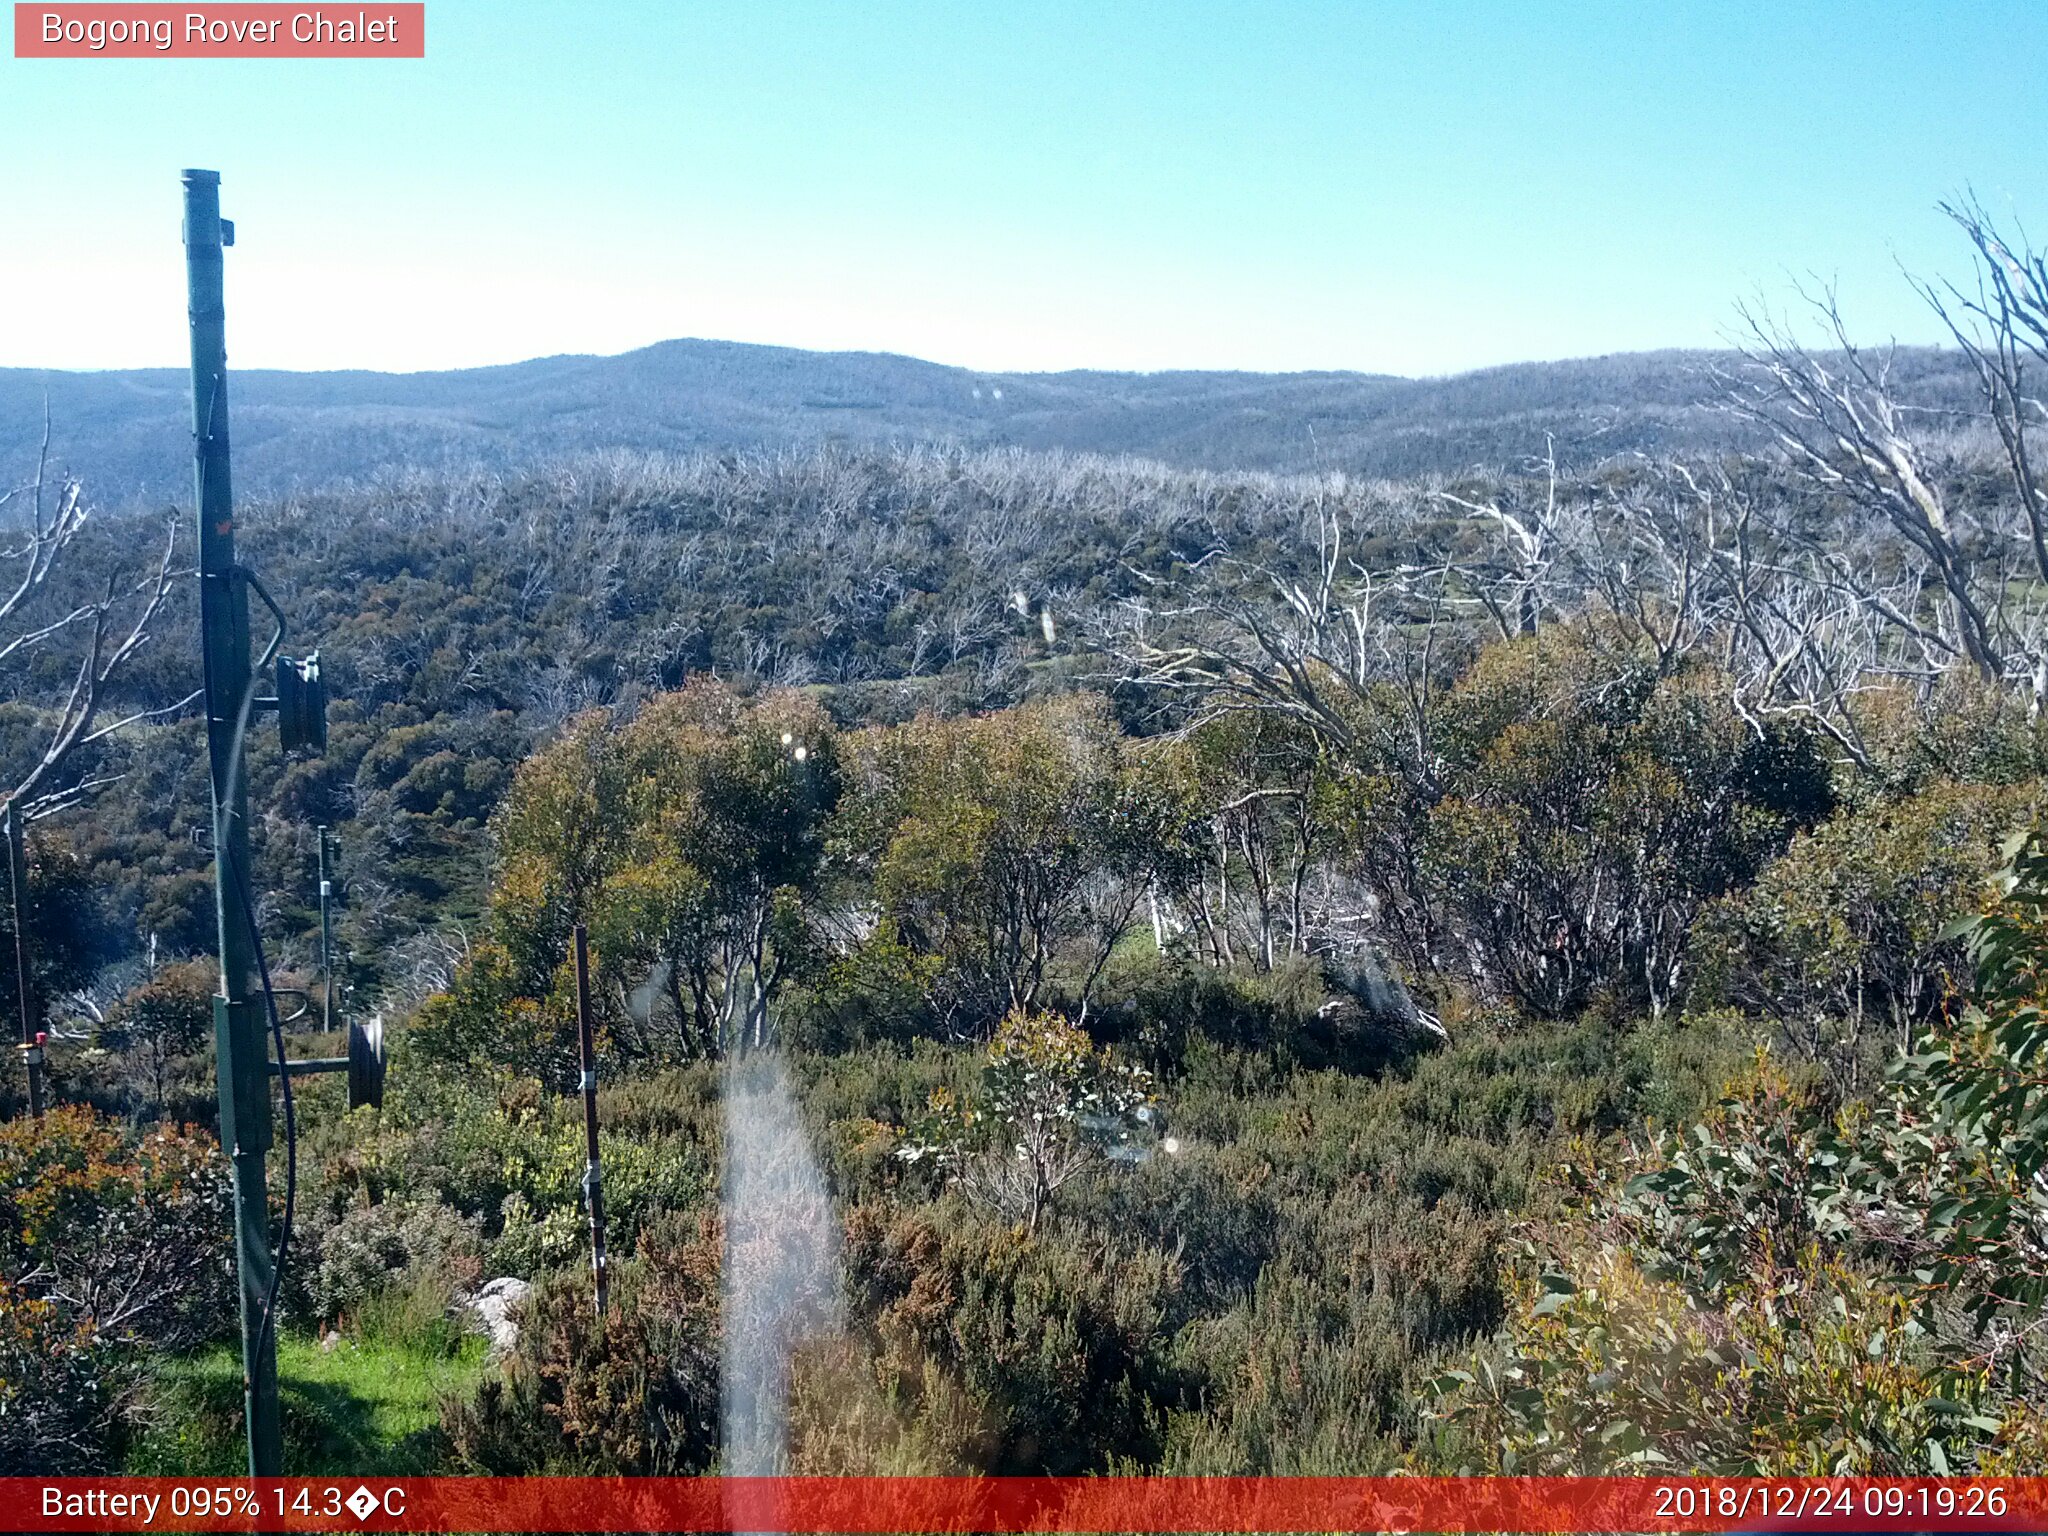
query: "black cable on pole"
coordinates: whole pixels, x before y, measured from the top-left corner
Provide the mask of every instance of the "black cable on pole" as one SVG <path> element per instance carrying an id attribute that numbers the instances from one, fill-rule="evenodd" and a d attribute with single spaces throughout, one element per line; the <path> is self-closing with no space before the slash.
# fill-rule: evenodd
<path id="1" fill-rule="evenodd" d="M 219 865 L 230 875 L 255 957 L 281 1083 L 286 1146 L 286 1191 L 282 1219 L 257 1340 L 258 1351 L 274 1336 L 276 1304 L 293 1228 L 296 1184 L 296 1133 L 295 1108 L 282 1027 L 246 872 L 233 857 L 225 840 L 215 849 Z M 262 671 L 279 650 L 286 631 L 283 613 L 246 568 L 237 567 L 234 574 L 255 589 L 276 617 L 277 628 L 249 676 L 239 706 L 229 752 L 228 794 L 222 803 L 232 806 L 235 782 L 240 776 L 245 758 L 248 727 Z"/>
<path id="2" fill-rule="evenodd" d="M 284 1037 L 245 870 L 233 865 L 234 883 L 255 956 L 281 1081 L 286 1154 L 286 1185 L 282 1218 L 258 1338 L 258 1349 L 274 1336 L 277 1298 L 292 1234 L 295 1206 L 296 1174 L 296 1131 L 294 1102 Z"/>

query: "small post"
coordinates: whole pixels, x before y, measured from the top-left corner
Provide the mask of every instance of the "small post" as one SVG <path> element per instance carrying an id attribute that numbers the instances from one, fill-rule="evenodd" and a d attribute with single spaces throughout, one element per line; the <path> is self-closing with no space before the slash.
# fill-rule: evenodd
<path id="1" fill-rule="evenodd" d="M 8 850 L 22 1055 L 27 1073 L 27 1094 L 30 1113 L 40 1119 L 44 1105 L 43 1041 L 34 1006 L 26 925 L 29 904 L 25 835 L 18 799 L 11 799 L 6 806 L 5 829 Z"/>
<path id="2" fill-rule="evenodd" d="M 329 830 L 324 824 L 317 828 L 318 846 L 318 885 L 320 920 L 320 966 L 323 985 L 322 1008 L 323 1032 L 331 1033 L 333 1029 L 333 1004 L 334 982 L 331 961 L 330 881 L 328 863 L 328 848 Z"/>
<path id="3" fill-rule="evenodd" d="M 580 1084 L 584 1103 L 586 1139 L 586 1171 L 583 1182 L 590 1223 L 596 1311 L 601 1322 L 607 1310 L 607 1278 L 598 1129 L 596 1065 L 590 1003 L 586 927 L 579 923 L 573 929 L 573 952 L 581 1071 Z"/>

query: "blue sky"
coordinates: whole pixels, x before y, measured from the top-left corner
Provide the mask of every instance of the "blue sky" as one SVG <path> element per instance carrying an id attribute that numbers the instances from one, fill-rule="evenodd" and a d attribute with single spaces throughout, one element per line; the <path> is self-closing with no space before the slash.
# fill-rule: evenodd
<path id="1" fill-rule="evenodd" d="M 425 368 L 624 349 L 679 335 L 900 352 L 985 369 L 1226 367 L 1439 373 L 1509 361 L 1718 343 L 1737 299 L 1814 272 L 1834 279 L 1861 335 L 1932 340 L 1934 329 L 1898 273 L 1959 271 L 1964 252 L 1933 206 L 1967 180 L 1991 206 L 2047 231 L 2048 4 L 2027 0 L 1956 3 L 1397 3 L 762 0 L 429 0 L 425 61 L 0 60 L 1 365 L 112 367 L 183 362 L 177 169 L 214 167 L 242 236 L 230 262 L 230 349 L 237 366 Z"/>

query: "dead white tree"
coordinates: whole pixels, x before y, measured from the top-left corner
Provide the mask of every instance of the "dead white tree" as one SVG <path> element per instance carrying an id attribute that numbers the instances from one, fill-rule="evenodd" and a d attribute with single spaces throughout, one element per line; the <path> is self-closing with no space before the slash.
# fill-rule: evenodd
<path id="1" fill-rule="evenodd" d="M 0 495 L 0 518 L 16 507 L 14 527 L 0 536 L 0 568 L 13 578 L 0 577 L 0 668 L 65 647 L 77 653 L 67 690 L 55 703 L 31 700 L 39 715 L 40 749 L 14 771 L 12 784 L 0 793 L 0 805 L 19 805 L 24 821 L 39 820 L 72 806 L 109 781 L 101 777 L 70 778 L 65 771 L 85 748 L 143 720 L 176 713 L 198 697 L 198 692 L 164 706 L 133 710 L 111 721 L 102 719 L 102 709 L 122 668 L 150 641 L 153 626 L 180 579 L 192 573 L 178 567 L 177 521 L 169 522 L 160 556 L 138 577 L 110 573 L 89 595 L 52 600 L 65 585 L 58 578 L 65 555 L 76 547 L 91 514 L 77 479 L 49 475 L 50 429 L 47 410 L 34 478 Z"/>
<path id="2" fill-rule="evenodd" d="M 1801 291 L 1834 346 L 1826 355 L 1810 350 L 1781 322 L 1760 310 L 1744 307 L 1746 370 L 1724 377 L 1730 407 L 1770 432 L 1795 471 L 1816 489 L 1878 519 L 1898 541 L 1896 571 L 1885 578 L 1896 591 L 1900 575 L 1929 598 L 1913 609 L 1887 607 L 1873 588 L 1861 596 L 1920 643 L 1994 680 L 2035 670 L 2006 601 L 2011 572 L 2004 540 L 1988 539 L 1980 516 L 1952 510 L 1943 487 L 1955 466 L 1941 460 L 1894 383 L 1894 349 L 1869 353 L 1852 343 L 1832 291 Z"/>
<path id="3" fill-rule="evenodd" d="M 1488 537 L 1488 549 L 1493 558 L 1483 565 L 1465 561 L 1454 566 L 1462 594 L 1485 611 L 1502 640 L 1536 634 L 1546 609 L 1558 610 L 1559 549 L 1565 540 L 1566 512 L 1560 501 L 1560 477 L 1553 440 L 1546 435 L 1546 455 L 1528 467 L 1542 474 L 1544 495 L 1540 505 L 1520 505 L 1516 483 L 1483 500 L 1442 489 L 1435 494 L 1438 502 L 1475 520 Z"/>
<path id="4" fill-rule="evenodd" d="M 1602 463 L 1583 476 L 1564 476 L 1552 450 L 1530 464 L 1525 486 L 1541 486 L 1541 504 L 1516 504 L 1512 494 L 1480 500 L 1440 491 L 1438 500 L 1469 515 L 1489 538 L 1485 564 L 1468 561 L 1457 566 L 1462 593 L 1485 610 L 1502 638 L 1534 634 L 1542 621 L 1589 617 L 1604 621 L 1595 631 L 1648 651 L 1662 671 L 1670 671 L 1727 624 L 1730 602 L 1716 556 L 1722 547 L 1733 487 L 1725 473 L 1637 455 Z"/>
<path id="5" fill-rule="evenodd" d="M 1915 280 L 1915 288 L 1943 322 L 1976 373 L 1988 416 L 2002 450 L 2014 498 L 2014 523 L 1999 531 L 2024 544 L 2031 557 L 2034 578 L 2048 585 L 2048 483 L 2044 483 L 2037 434 L 2048 428 L 2048 405 L 2030 368 L 2048 368 L 2048 254 L 2033 250 L 2022 232 L 2003 233 L 1973 194 L 1940 207 L 1962 231 L 1976 252 L 1974 288 Z M 2037 646 L 2031 680 L 2037 705 L 2048 692 L 2048 659 Z"/>
<path id="6" fill-rule="evenodd" d="M 1421 776 L 1431 772 L 1430 697 L 1445 675 L 1443 650 L 1456 614 L 1450 564 L 1377 570 L 1352 557 L 1345 519 L 1319 491 L 1307 509 L 1301 560 L 1250 560 L 1218 547 L 1190 564 L 1186 577 L 1170 582 L 1127 567 L 1148 592 L 1121 604 L 1094 638 L 1095 647 L 1115 662 L 1113 681 L 1188 701 L 1190 723 L 1251 709 L 1289 719 L 1320 741 L 1345 751 L 1361 746 L 1360 732 L 1373 733 L 1383 754 Z"/>

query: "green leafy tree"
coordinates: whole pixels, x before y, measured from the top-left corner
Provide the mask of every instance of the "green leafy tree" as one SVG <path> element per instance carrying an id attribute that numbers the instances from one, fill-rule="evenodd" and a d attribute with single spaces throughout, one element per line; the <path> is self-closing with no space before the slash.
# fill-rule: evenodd
<path id="1" fill-rule="evenodd" d="M 702 679 L 652 701 L 624 723 L 597 712 L 573 720 L 560 738 L 521 765 L 495 823 L 502 863 L 491 893 L 489 932 L 446 996 L 424 1008 L 413 1035 L 433 1056 L 462 1059 L 475 1052 L 557 1081 L 569 1071 L 574 987 L 567 954 L 572 927 L 581 921 L 590 927 L 605 1027 L 618 1047 L 639 1054 L 701 1055 L 765 1044 L 771 1033 L 772 1004 L 812 951 L 815 910 L 826 851 L 825 828 L 840 791 L 835 732 L 816 705 L 789 691 L 744 698 L 714 680 Z"/>
<path id="2" fill-rule="evenodd" d="M 1720 902 L 1704 916 L 1693 939 L 1698 1001 L 1731 1004 L 1773 1022 L 1795 1054 L 1819 1065 L 1842 1092 L 1859 1092 L 1880 1075 L 1883 1061 L 1929 1024 L 1968 971 L 1962 943 L 1947 927 L 1958 914 L 1976 905 L 2009 828 L 2026 817 L 2039 796 L 2035 784 L 1997 787 L 1940 780 L 1909 796 L 1845 810 L 1802 835 L 1747 888 Z"/>
<path id="3" fill-rule="evenodd" d="M 109 1012 L 99 1034 L 102 1041 L 121 1048 L 147 1078 L 150 1105 L 163 1107 L 178 1063 L 202 1050 L 211 1039 L 217 969 L 212 963 L 195 961 L 168 965 L 123 996 Z"/>
<path id="4" fill-rule="evenodd" d="M 1603 988 L 1623 988 L 1659 1014 L 1681 993 L 1691 926 L 1709 901 L 1747 882 L 1825 802 L 1825 771 L 1814 747 L 1801 736 L 1756 731 L 1729 705 L 1730 681 L 1705 665 L 1663 673 L 1650 659 L 1607 647 L 1590 630 L 1557 625 L 1543 635 L 1489 647 L 1442 704 L 1434 735 L 1443 756 L 1437 796 L 1423 805 L 1416 863 L 1387 870 L 1394 880 L 1419 879 L 1427 894 L 1404 894 L 1400 904 L 1433 912 L 1433 946 L 1458 957 L 1470 972 L 1541 1015 L 1566 1015 Z"/>
<path id="5" fill-rule="evenodd" d="M 1294 721 L 1271 715 L 1239 711 L 1212 719 L 1156 750 L 1153 769 L 1161 793 L 1178 796 L 1173 820 L 1163 813 L 1155 882 L 1193 934 L 1197 952 L 1214 966 L 1246 965 L 1267 972 L 1290 956 L 1308 952 L 1312 941 L 1311 880 L 1332 847 L 1331 823 L 1335 788 L 1326 758 L 1313 735 Z M 1155 905 L 1155 936 L 1165 948 L 1170 937 Z"/>
<path id="6" fill-rule="evenodd" d="M 791 692 L 773 692 L 745 702 L 714 682 L 694 681 L 682 691 L 656 699 L 620 734 L 618 745 L 629 781 L 629 828 L 617 866 L 609 870 L 592 906 L 592 930 L 610 976 L 623 988 L 632 975 L 659 979 L 676 1018 L 699 1049 L 715 1050 L 766 1044 L 770 1034 L 770 1005 L 809 953 L 815 904 L 826 850 L 826 823 L 841 793 L 836 733 L 817 705 Z"/>
<path id="7" fill-rule="evenodd" d="M 840 830 L 854 867 L 870 872 L 877 912 L 914 951 L 942 957 L 958 1010 L 981 1026 L 1011 1010 L 1041 1007 L 1057 987 L 1084 1004 L 1113 949 L 1130 927 L 1177 821 L 1173 798 L 1121 735 L 1100 699 L 1070 695 L 993 715 L 944 720 L 924 716 L 905 726 L 864 731 L 853 742 L 855 788 Z"/>

